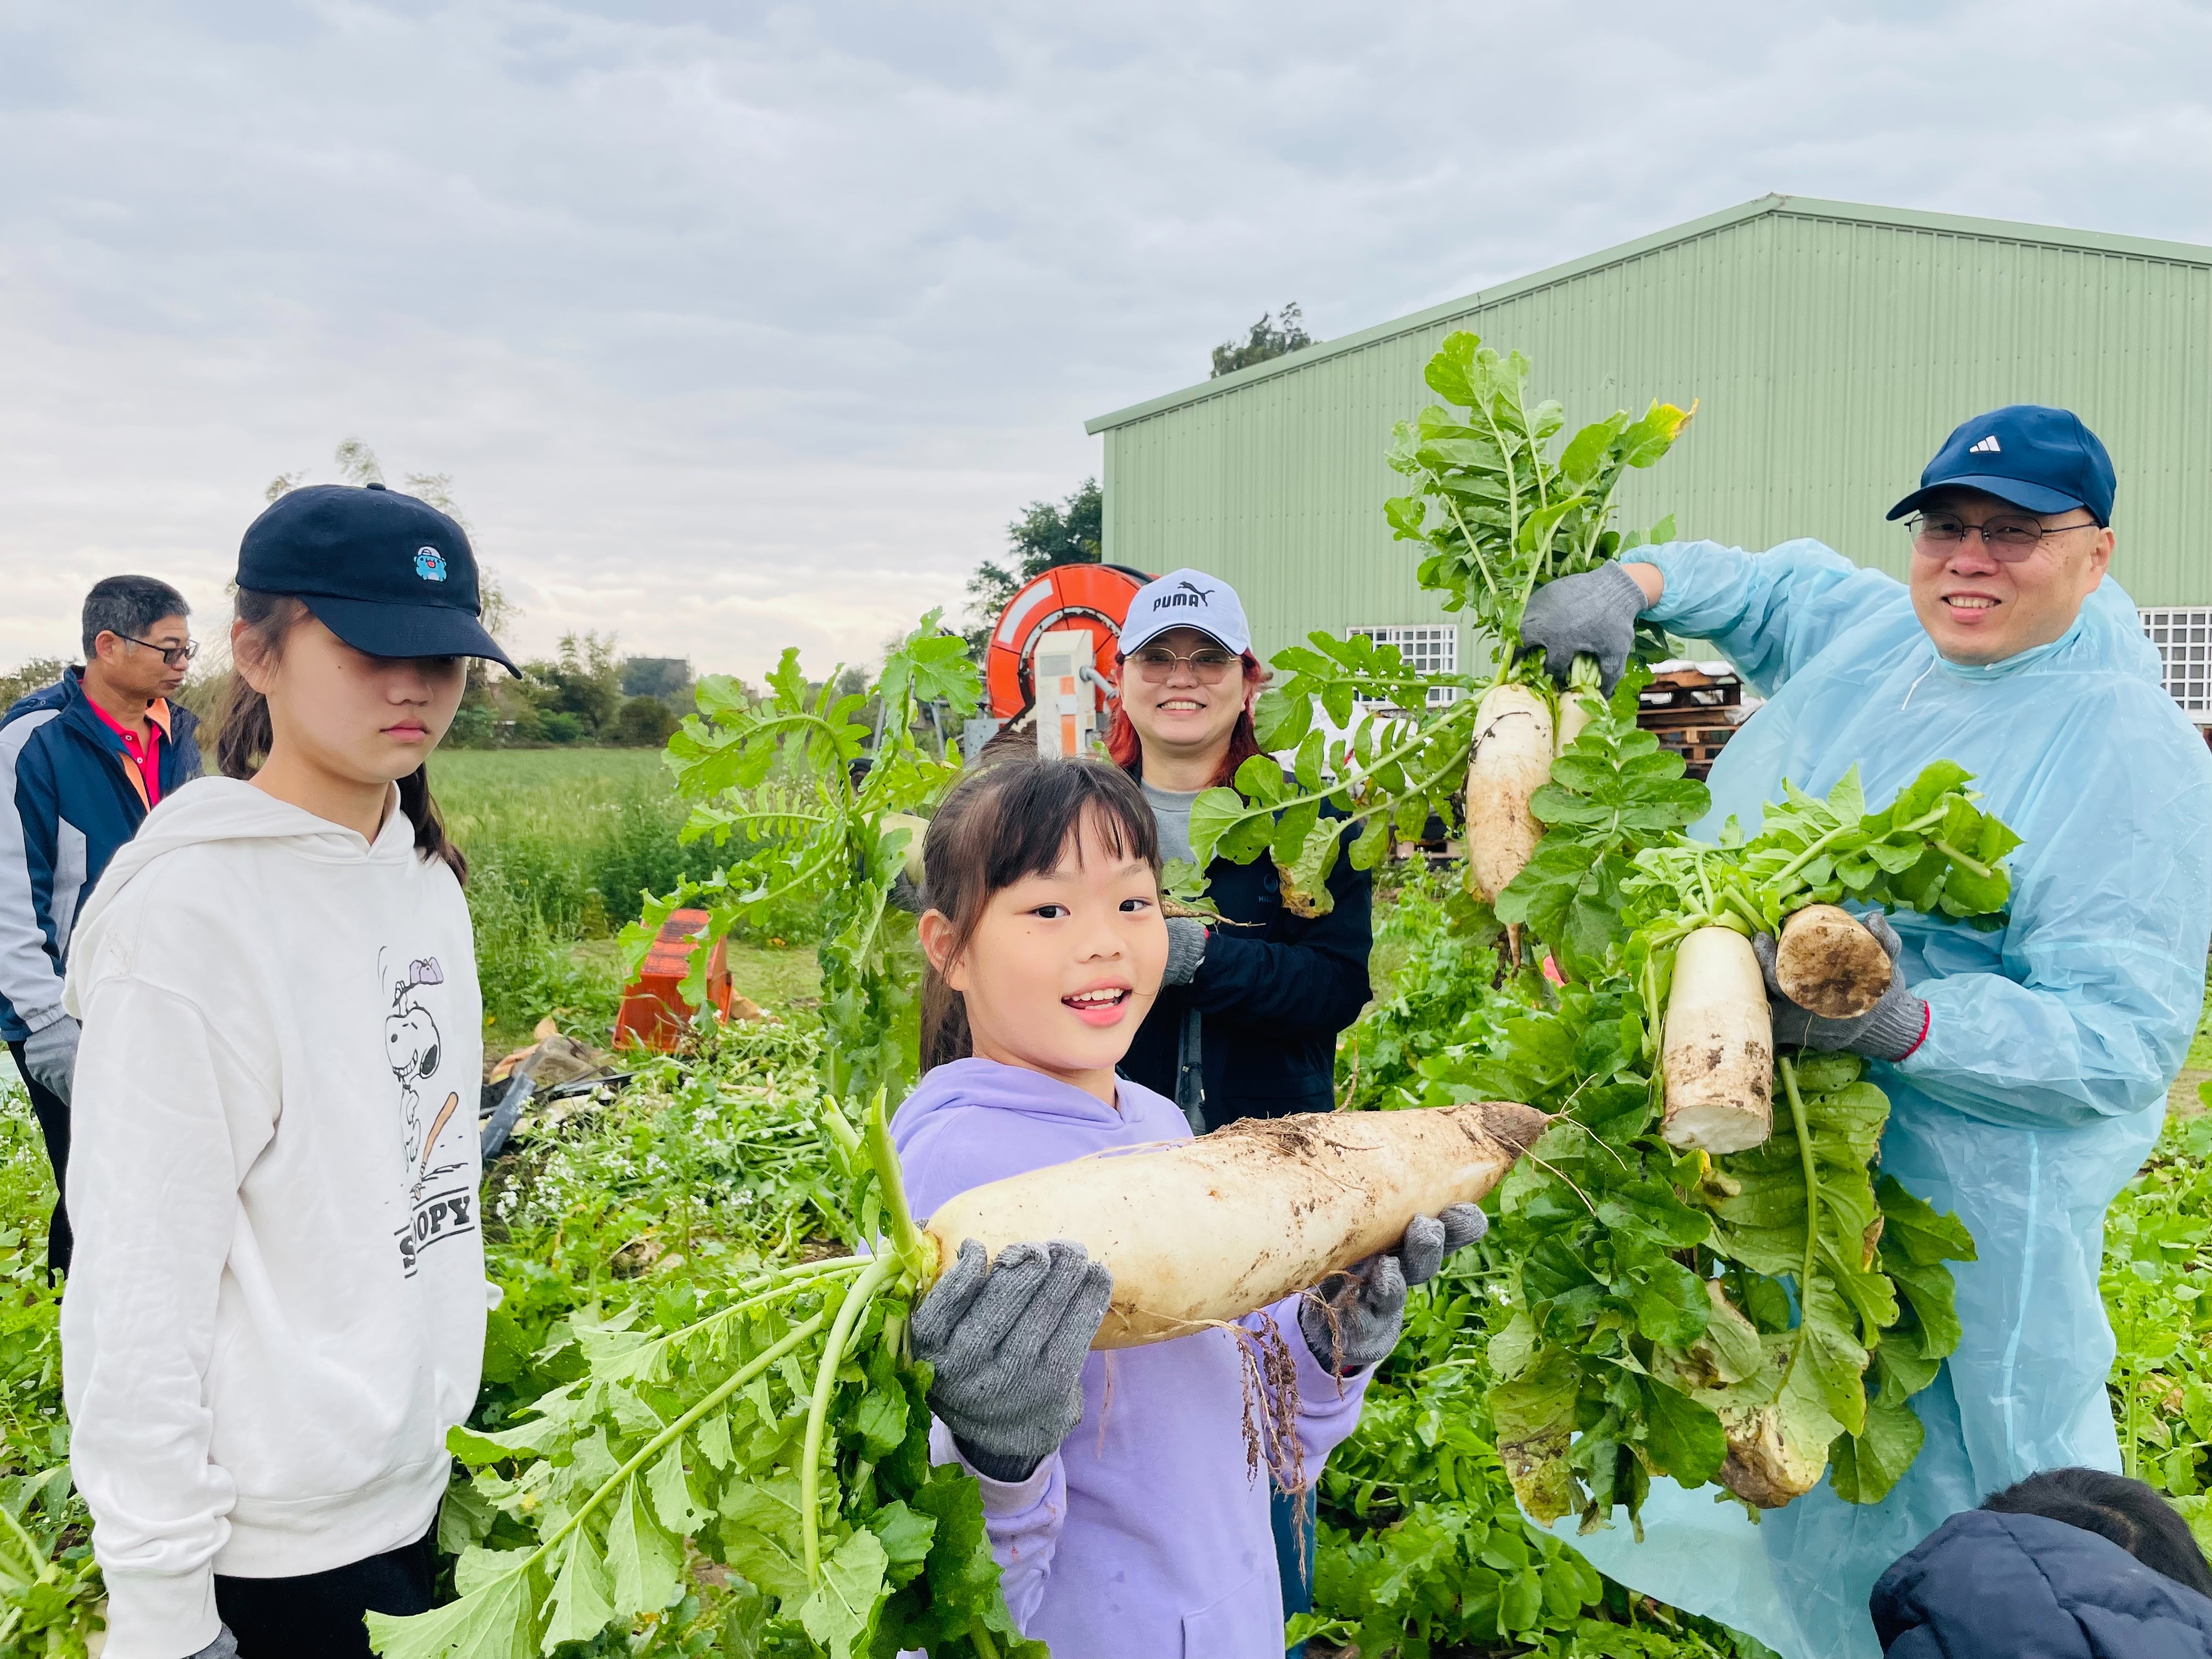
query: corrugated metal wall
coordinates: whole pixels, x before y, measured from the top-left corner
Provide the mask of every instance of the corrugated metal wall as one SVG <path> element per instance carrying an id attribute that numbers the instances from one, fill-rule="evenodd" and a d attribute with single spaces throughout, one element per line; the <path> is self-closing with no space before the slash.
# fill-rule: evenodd
<path id="1" fill-rule="evenodd" d="M 2118 469 L 2117 575 L 2141 605 L 2212 604 L 2212 261 L 2147 254 L 2118 238 L 2108 247 L 2037 242 L 2025 228 L 1822 204 L 1815 210 L 1784 199 L 1714 228 L 1632 246 L 1629 257 L 1510 289 L 1503 298 L 1436 311 L 1344 349 L 1104 427 L 1107 558 L 1153 570 L 1194 564 L 1231 580 L 1244 599 L 1263 654 L 1315 629 L 1431 622 L 1441 615 L 1413 580 L 1414 548 L 1389 539 L 1380 503 L 1403 486 L 1381 459 L 1391 423 L 1431 401 L 1420 370 L 1445 332 L 1464 326 L 1534 361 L 1533 393 L 1564 402 L 1570 428 L 1617 408 L 1698 399 L 1698 420 L 1674 453 L 1621 492 L 1626 526 L 1674 512 L 1682 532 L 1758 548 L 1810 534 L 1862 562 L 1902 572 L 1907 554 L 1901 532 L 1881 517 L 1952 427 L 1974 413 L 2012 401 L 2073 407 L 2106 441 Z"/>

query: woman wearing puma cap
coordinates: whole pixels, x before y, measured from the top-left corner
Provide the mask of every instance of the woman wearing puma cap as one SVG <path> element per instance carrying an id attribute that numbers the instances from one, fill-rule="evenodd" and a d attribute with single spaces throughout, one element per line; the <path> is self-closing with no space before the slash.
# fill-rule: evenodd
<path id="1" fill-rule="evenodd" d="M 1369 1000 L 1372 877 L 1340 854 L 1326 884 L 1330 906 L 1322 915 L 1299 915 L 1285 906 L 1272 860 L 1241 864 L 1217 857 L 1207 868 L 1209 901 L 1231 925 L 1212 928 L 1194 919 L 1170 920 L 1170 952 L 1162 990 L 1119 1069 L 1122 1075 L 1175 1101 L 1198 1133 L 1239 1119 L 1333 1109 L 1335 1042 Z M 1121 630 L 1118 690 L 1106 742 L 1112 758 L 1139 782 L 1158 822 L 1163 857 L 1190 860 L 1189 811 L 1200 791 L 1229 784 L 1243 762 L 1260 752 L 1251 708 L 1266 680 L 1237 593 L 1219 579 L 1188 567 L 1158 578 L 1134 595 Z M 1294 1508 L 1278 1494 L 1277 1541 L 1287 1610 L 1310 1610 L 1312 1514 L 1308 1494 L 1302 1550 Z"/>

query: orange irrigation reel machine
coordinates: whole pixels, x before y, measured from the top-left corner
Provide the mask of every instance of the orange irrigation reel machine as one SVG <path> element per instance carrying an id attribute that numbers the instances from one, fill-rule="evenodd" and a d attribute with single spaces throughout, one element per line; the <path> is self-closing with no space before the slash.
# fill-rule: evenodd
<path id="1" fill-rule="evenodd" d="M 1113 696 L 1111 683 L 1120 628 L 1134 594 L 1152 578 L 1144 573 L 1119 565 L 1076 564 L 1050 568 L 1024 585 L 1008 602 L 990 636 L 984 666 L 988 715 L 992 730 L 1034 710 L 1039 752 L 1063 756 L 1085 753 L 1103 730 L 1104 708 Z"/>

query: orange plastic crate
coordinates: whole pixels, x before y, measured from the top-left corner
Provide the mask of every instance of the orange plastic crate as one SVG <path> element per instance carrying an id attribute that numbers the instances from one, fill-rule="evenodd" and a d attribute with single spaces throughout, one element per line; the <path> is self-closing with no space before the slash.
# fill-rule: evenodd
<path id="1" fill-rule="evenodd" d="M 685 909 L 671 913 L 649 948 L 637 979 L 626 988 L 613 1031 L 612 1044 L 618 1048 L 627 1044 L 663 1052 L 675 1048 L 697 1012 L 679 993 L 710 919 L 704 910 Z M 728 1018 L 732 993 L 724 940 L 716 940 L 709 959 L 707 979 L 708 1000 L 720 1018 Z"/>

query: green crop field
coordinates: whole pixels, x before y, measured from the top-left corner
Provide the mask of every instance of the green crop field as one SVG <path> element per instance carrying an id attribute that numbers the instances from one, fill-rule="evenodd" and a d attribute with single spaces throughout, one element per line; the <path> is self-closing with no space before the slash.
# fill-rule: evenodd
<path id="1" fill-rule="evenodd" d="M 399 1659 L 539 1653 L 826 1659 L 923 1646 L 948 1659 L 1023 1653 L 1000 1598 L 973 1483 L 927 1464 L 923 1381 L 896 1333 L 926 1282 L 875 1094 L 895 1103 L 914 1072 L 912 924 L 886 902 L 900 861 L 882 815 L 931 809 L 951 778 L 918 738 L 920 699 L 972 697 L 972 671 L 930 618 L 893 654 L 872 693 L 890 713 L 878 724 L 865 698 L 811 690 L 788 659 L 757 702 L 724 696 L 688 775 L 714 820 L 776 840 L 684 842 L 691 808 L 659 752 L 584 749 L 448 753 L 433 762 L 432 786 L 465 855 L 490 1057 L 524 1042 L 544 1017 L 589 1043 L 605 1043 L 623 979 L 619 935 L 659 896 L 732 867 L 697 900 L 727 932 L 733 980 L 770 1018 L 698 1030 L 677 1056 L 625 1058 L 630 1087 L 526 1115 L 481 1191 L 487 1274 L 499 1285 L 476 1410 L 450 1443 L 461 1462 L 436 1530 L 457 1603 L 385 1638 Z M 1521 1403 L 1492 1354 L 1525 1299 L 1524 1267 L 1502 1201 L 1499 1225 L 1408 1300 L 1404 1339 L 1372 1378 L 1361 1424 L 1321 1473 L 1314 1610 L 1292 1624 L 1318 1659 L 1354 1648 L 1367 1659 L 1772 1659 L 1755 1641 L 1634 1595 L 1526 1519 L 1499 1443 Z M 1573 1013 L 1587 1036 L 1636 1023 L 1593 1016 L 1591 985 L 1620 970 L 1621 940 L 1583 932 L 1563 989 L 1501 966 L 1458 866 L 1386 867 L 1379 883 L 1373 1001 L 1339 1045 L 1339 1100 L 1348 1109 L 1413 1106 L 1472 1066 L 1522 1065 L 1472 1097 L 1559 1103 L 1584 1086 L 1532 1068 L 1537 1036 Z M 42 1240 L 53 1194 L 40 1133 L 10 1071 L 0 1082 L 0 1659 L 84 1656 L 102 1592 L 85 1506 L 70 1483 L 56 1289 L 46 1283 Z M 2125 1463 L 2212 1533 L 2211 1127 L 2195 1085 L 2212 1066 L 2212 1030 L 2199 1027 L 2163 1139 L 2108 1215 L 2103 1292 L 2118 1344 L 2110 1388 Z M 1633 680 L 1572 751 L 1584 784 L 1597 763 L 1625 777 L 1637 744 Z M 1656 813 L 1610 860 L 1674 851 Z M 1620 1070 L 1613 1036 L 1560 1050 Z M 1832 807 L 1840 815 L 1829 838 L 1866 832 L 1863 802 Z M 1605 1097 L 1650 1113 L 1640 1073 Z M 1464 739 L 1423 775 L 1465 775 Z M 1261 832 L 1295 807 L 1237 805 Z M 1613 1158 L 1643 1158 L 1650 1136 L 1625 1135 Z M 1645 766 L 1638 787 L 1687 792 Z M 1544 843 L 1574 850 L 1574 818 Z"/>
<path id="2" fill-rule="evenodd" d="M 666 892 L 684 876 L 711 872 L 719 860 L 711 842 L 684 847 L 677 838 L 686 815 L 658 750 L 570 749 L 441 754 L 432 764 L 433 789 L 451 833 L 471 860 L 469 890 L 489 1031 L 488 1050 L 520 1041 L 548 1013 L 580 1037 L 604 1042 L 614 1016 L 622 983 L 614 934 L 638 916 L 641 892 Z M 764 1006 L 805 1002 L 817 983 L 811 949 L 778 948 L 763 934 L 731 940 L 732 970 L 738 989 Z"/>
<path id="3" fill-rule="evenodd" d="M 812 916 L 763 913 L 731 934 L 733 978 L 772 1018 L 704 1035 L 684 1056 L 647 1062 L 627 1092 L 596 1106 L 524 1120 L 514 1152 L 488 1172 L 483 1195 L 488 1273 L 505 1293 L 490 1326 L 475 1435 L 529 1434 L 533 1406 L 607 1362 L 589 1335 L 611 1317 L 672 1343 L 724 1316 L 734 1285 L 768 1265 L 828 1255 L 866 1230 L 822 1135 L 825 1024 Z M 1466 1659 L 1771 1659 L 1757 1643 L 1632 1595 L 1523 1519 L 1495 1449 L 1484 1308 L 1509 1296 L 1505 1261 L 1491 1243 L 1468 1249 L 1411 1301 L 1405 1340 L 1372 1384 L 1363 1424 L 1322 1475 L 1312 1652 Z M 520 1041 L 547 1013 L 586 1041 L 604 1042 L 620 986 L 618 929 L 639 915 L 640 896 L 710 872 L 720 855 L 677 839 L 686 812 L 658 753 L 574 750 L 453 754 L 434 763 L 434 785 L 454 836 L 468 854 L 490 1055 Z M 9 1067 L 0 1084 L 0 1656 L 83 1655 L 100 1592 L 84 1506 L 69 1484 L 56 1291 L 46 1284 L 42 1237 L 53 1194 L 37 1127 Z M 2127 1463 L 2212 1532 L 2212 1312 L 2198 1292 L 2212 1256 L 2212 1127 L 2193 1084 L 2212 1064 L 2212 1004 L 2156 1153 L 2111 1210 L 2104 1290 L 2120 1348 L 2111 1389 Z M 1373 973 L 1378 996 L 1340 1046 L 1339 1090 L 1346 1104 L 1378 1105 L 1447 1048 L 1489 1046 L 1519 1006 L 1492 987 L 1486 951 L 1453 927 L 1457 872 L 1398 866 L 1381 884 Z M 763 1639 L 771 1624 L 793 1628 L 776 1600 L 702 1553 L 690 1553 L 619 1635 L 544 1651 L 700 1656 L 817 1651 Z M 479 1585 L 533 1538 L 524 1488 L 503 1458 L 454 1486 L 439 1528 L 440 1547 Z"/>

